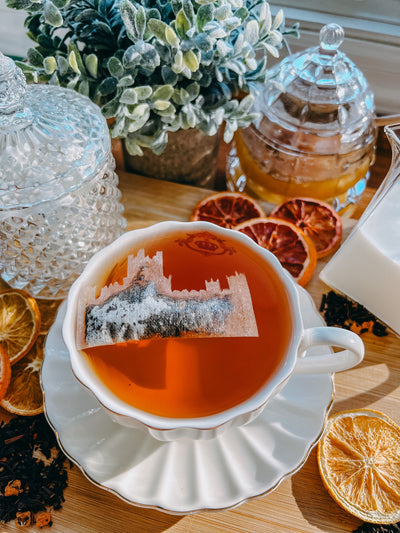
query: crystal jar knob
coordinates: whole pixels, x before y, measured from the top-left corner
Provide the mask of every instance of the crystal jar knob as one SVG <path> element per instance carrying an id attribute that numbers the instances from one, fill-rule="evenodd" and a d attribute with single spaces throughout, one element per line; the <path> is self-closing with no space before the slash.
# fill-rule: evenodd
<path id="1" fill-rule="evenodd" d="M 22 109 L 23 107 L 26 88 L 26 80 L 20 68 L 18 68 L 12 60 L 0 52 L 0 118 L 2 114 L 8 115 Z"/>
<path id="2" fill-rule="evenodd" d="M 335 53 L 342 43 L 344 39 L 344 30 L 340 25 L 333 23 L 321 27 L 319 38 L 320 40 L 320 53 Z"/>

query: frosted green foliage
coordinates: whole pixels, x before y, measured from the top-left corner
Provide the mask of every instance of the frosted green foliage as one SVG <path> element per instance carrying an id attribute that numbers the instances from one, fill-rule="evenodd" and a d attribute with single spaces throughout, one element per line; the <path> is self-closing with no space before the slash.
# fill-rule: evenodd
<path id="1" fill-rule="evenodd" d="M 297 35 L 297 25 L 286 30 L 282 9 L 272 18 L 268 2 L 260 0 L 145 0 L 6 0 L 9 7 L 26 10 L 28 15 L 25 22 L 28 33 L 35 45 L 27 51 L 27 62 L 19 63 L 29 82 L 45 82 L 68 87 L 88 96 L 100 106 L 105 117 L 112 119 L 111 136 L 125 138 L 128 151 L 133 155 L 141 155 L 143 146 L 150 148 L 157 154 L 162 152 L 168 140 L 168 132 L 197 127 L 206 134 L 213 136 L 224 123 L 224 141 L 229 142 L 237 128 L 246 127 L 257 117 L 252 110 L 254 95 L 267 76 L 267 59 L 269 55 L 278 57 L 285 34 Z"/>

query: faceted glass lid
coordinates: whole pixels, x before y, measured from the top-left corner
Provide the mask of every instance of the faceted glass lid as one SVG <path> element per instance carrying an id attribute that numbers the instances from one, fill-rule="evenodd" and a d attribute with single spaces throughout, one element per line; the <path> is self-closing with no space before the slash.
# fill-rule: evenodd
<path id="1" fill-rule="evenodd" d="M 327 143 L 312 143 L 316 151 L 320 145 L 322 153 L 353 149 L 362 144 L 373 141 L 375 111 L 373 94 L 363 74 L 353 62 L 339 48 L 344 38 L 344 30 L 338 24 L 328 24 L 321 29 L 319 45 L 289 56 L 269 70 L 269 80 L 255 102 L 255 109 L 261 117 L 254 124 L 261 134 L 279 143 L 293 145 L 293 134 L 300 129 L 304 138 L 313 135 L 320 138 L 326 138 Z M 330 140 L 335 138 L 335 148 Z M 272 129 L 268 124 L 276 124 Z"/>
<path id="2" fill-rule="evenodd" d="M 111 152 L 111 143 L 107 124 L 98 107 L 87 98 L 72 90 L 50 85 L 27 85 L 21 69 L 16 66 L 13 61 L 0 53 L 0 208 L 5 209 L 17 206 L 21 207 L 56 198 L 73 188 L 80 186 L 82 182 L 96 174 L 105 163 Z"/>

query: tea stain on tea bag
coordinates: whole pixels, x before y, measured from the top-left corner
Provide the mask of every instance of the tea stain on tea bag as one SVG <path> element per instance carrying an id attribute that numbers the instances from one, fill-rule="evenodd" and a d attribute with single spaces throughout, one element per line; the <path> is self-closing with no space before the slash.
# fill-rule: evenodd
<path id="1" fill-rule="evenodd" d="M 165 277 L 163 273 L 163 255 L 160 250 L 151 258 L 141 249 L 137 254 L 128 256 L 127 274 L 122 283 L 115 283 L 102 288 L 98 297 L 98 287 L 91 287 L 80 297 L 78 317 L 78 348 L 82 348 L 155 338 L 182 337 L 258 337 L 258 331 L 250 292 L 245 274 L 239 273 L 227 277 L 228 288 L 222 290 L 219 280 L 205 280 L 205 288 L 200 290 L 171 290 L 171 276 Z"/>

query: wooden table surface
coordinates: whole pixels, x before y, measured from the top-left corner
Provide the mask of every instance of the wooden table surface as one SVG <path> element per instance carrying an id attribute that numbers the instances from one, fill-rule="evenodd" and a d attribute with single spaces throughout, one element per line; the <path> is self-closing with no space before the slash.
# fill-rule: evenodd
<path id="1" fill-rule="evenodd" d="M 50 531 L 57 533 L 172 533 L 304 533 L 323 532 L 330 533 L 351 532 L 362 523 L 344 511 L 333 501 L 324 488 L 319 475 L 314 447 L 302 469 L 281 483 L 276 490 L 261 498 L 252 500 L 228 511 L 206 512 L 183 516 L 170 515 L 162 512 L 131 505 L 88 481 L 77 466 L 69 472 L 69 485 L 65 492 L 65 501 L 62 511 L 53 512 L 53 525 Z M 391 333 L 385 337 L 379 338 L 369 333 L 362 335 L 366 350 L 365 358 L 362 364 L 355 368 L 335 375 L 335 398 L 331 412 L 357 408 L 375 408 L 384 412 L 400 424 L 399 404 L 400 398 L 400 338 Z M 120 172 L 120 185 L 129 230 L 164 220 L 188 220 L 193 206 L 210 192 L 206 190 L 139 177 Z M 330 289 L 318 280 L 318 273 L 325 261 L 321 260 L 307 288 L 319 307 L 321 295 Z M 21 530 L 12 523 L 0 526 L 0 533 Z M 367 190 L 357 214 L 366 206 L 374 191 Z M 346 233 L 354 224 L 354 220 L 343 219 Z"/>

